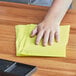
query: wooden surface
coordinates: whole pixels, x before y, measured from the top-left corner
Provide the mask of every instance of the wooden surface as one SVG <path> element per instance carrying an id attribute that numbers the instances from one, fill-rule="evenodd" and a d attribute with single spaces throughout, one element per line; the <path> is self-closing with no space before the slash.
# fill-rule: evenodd
<path id="1" fill-rule="evenodd" d="M 47 12 L 48 8 L 46 7 L 35 6 L 20 4 L 12 3 L 0 2 L 0 58 L 5 59 L 11 60 L 24 63 L 29 64 L 31 64 L 37 66 L 38 68 L 37 72 L 32 76 L 76 76 L 76 11 L 74 10 L 69 10 L 64 18 L 62 22 L 62 24 L 70 24 L 71 26 L 70 36 L 68 45 L 67 46 L 67 57 L 65 58 L 54 58 L 50 57 L 52 58 L 46 57 L 16 57 L 15 54 L 16 50 L 15 45 L 15 30 L 14 26 L 17 24 L 21 24 L 34 23 L 39 23 L 44 17 Z"/>

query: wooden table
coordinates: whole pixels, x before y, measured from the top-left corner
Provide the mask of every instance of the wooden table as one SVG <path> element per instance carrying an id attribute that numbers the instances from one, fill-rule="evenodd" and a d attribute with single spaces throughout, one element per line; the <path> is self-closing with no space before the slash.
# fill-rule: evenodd
<path id="1" fill-rule="evenodd" d="M 22 24 L 35 23 L 39 23 L 44 17 L 47 12 L 48 8 L 49 7 L 33 6 L 24 4 L 8 3 L 0 1 L 0 58 L 5 59 L 11 60 L 24 63 L 29 64 L 31 64 L 37 66 L 38 68 L 37 72 L 32 76 L 76 76 L 76 11 L 74 10 L 69 10 L 63 20 L 61 24 L 70 24 L 71 26 L 70 37 L 69 42 L 67 46 L 67 57 L 65 58 L 61 58 L 45 57 L 16 57 L 15 54 L 16 49 L 15 44 L 15 30 L 14 26 L 17 24 Z"/>

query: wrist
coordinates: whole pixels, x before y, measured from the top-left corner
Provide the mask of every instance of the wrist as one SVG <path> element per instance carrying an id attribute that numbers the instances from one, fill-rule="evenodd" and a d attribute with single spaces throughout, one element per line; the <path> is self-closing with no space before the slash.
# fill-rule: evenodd
<path id="1" fill-rule="evenodd" d="M 41 22 L 48 24 L 53 24 L 60 25 L 61 21 L 61 19 L 58 19 L 58 18 L 54 16 L 55 17 L 47 16 L 43 19 L 43 21 Z"/>

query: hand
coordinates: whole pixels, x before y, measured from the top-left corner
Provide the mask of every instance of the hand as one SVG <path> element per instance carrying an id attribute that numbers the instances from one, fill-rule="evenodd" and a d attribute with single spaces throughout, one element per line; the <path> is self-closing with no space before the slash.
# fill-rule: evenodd
<path id="1" fill-rule="evenodd" d="M 32 37 L 36 35 L 37 35 L 36 44 L 38 45 L 41 39 L 43 38 L 43 45 L 45 46 L 49 43 L 51 46 L 53 44 L 54 38 L 55 38 L 58 43 L 60 39 L 60 31 L 59 24 L 55 23 L 55 21 L 49 22 L 51 21 L 44 20 L 44 21 L 37 25 L 37 27 L 33 30 L 31 35 Z"/>
<path id="2" fill-rule="evenodd" d="M 51 46 L 53 44 L 54 38 L 55 38 L 57 42 L 60 40 L 60 36 L 59 38 L 60 34 L 60 30 L 59 26 L 65 14 L 69 7 L 72 2 L 72 0 L 67 0 L 67 2 L 64 0 L 54 0 L 53 4 L 52 5 L 48 11 L 48 12 L 45 17 L 43 21 L 39 24 L 37 26 L 32 32 L 31 36 L 35 36 L 37 34 L 36 44 L 39 44 L 40 41 L 43 37 L 43 45 L 46 46 L 48 42 Z M 63 6 L 63 7 L 60 6 L 64 5 Z"/>

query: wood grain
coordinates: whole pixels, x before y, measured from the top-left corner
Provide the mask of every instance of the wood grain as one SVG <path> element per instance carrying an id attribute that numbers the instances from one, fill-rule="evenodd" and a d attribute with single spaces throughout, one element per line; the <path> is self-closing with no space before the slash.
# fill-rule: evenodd
<path id="1" fill-rule="evenodd" d="M 32 76 L 76 76 L 76 11 L 74 10 L 69 10 L 65 16 L 61 24 L 66 25 L 66 24 L 70 24 L 71 26 L 70 36 L 68 45 L 67 46 L 67 57 L 65 58 L 56 58 L 50 57 L 52 58 L 48 57 L 16 57 L 15 54 L 16 49 L 15 44 L 15 25 L 20 24 L 37 23 L 41 22 L 44 17 L 46 14 L 48 10 L 48 8 L 47 7 L 43 7 L 37 6 L 20 4 L 4 2 L 0 1 L 0 58 L 4 59 L 11 60 L 24 63 L 31 64 L 37 66 L 38 68 L 37 72 Z"/>

